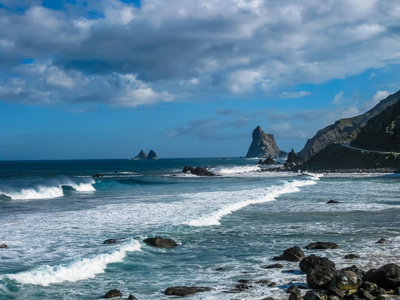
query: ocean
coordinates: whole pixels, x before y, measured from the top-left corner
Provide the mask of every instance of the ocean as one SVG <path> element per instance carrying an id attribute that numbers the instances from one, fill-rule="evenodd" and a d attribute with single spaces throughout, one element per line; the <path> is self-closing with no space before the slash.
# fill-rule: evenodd
<path id="1" fill-rule="evenodd" d="M 365 269 L 381 266 L 390 262 L 399 263 L 400 229 L 400 177 L 396 174 L 323 174 L 278 172 L 261 172 L 256 159 L 234 158 L 204 158 L 198 159 L 120 160 L 30 161 L 0 161 L 0 244 L 8 244 L 7 248 L 0 249 L 0 299 L 99 299 L 112 289 L 119 289 L 126 299 L 131 293 L 138 299 L 175 299 L 163 294 L 166 288 L 174 286 L 197 286 L 210 287 L 211 291 L 195 294 L 189 299 L 261 299 L 268 296 L 286 300 L 285 289 L 291 284 L 306 285 L 306 277 L 298 270 L 298 263 L 281 261 L 283 269 L 265 269 L 267 265 L 278 263 L 271 258 L 281 255 L 286 248 L 301 246 L 306 255 L 314 254 L 327 257 L 334 261 L 338 268 L 356 265 Z M 175 239 L 179 246 L 172 249 L 155 248 L 144 244 L 144 239 L 158 236 Z M 199 177 L 181 173 L 184 166 L 207 166 L 219 176 Z M 341 248 L 325 250 L 305 250 L 306 244 L 318 241 L 336 242 Z M 225 293 L 235 289 L 239 280 L 247 280 L 251 287 L 239 293 Z M 343 259 L 349 253 L 356 253 L 361 258 L 353 260 Z M 121 239 L 117 244 L 104 244 L 105 239 Z M 375 242 L 384 237 L 388 242 L 381 244 Z M 277 285 L 259 284 L 260 279 Z M 338 200 L 339 204 L 326 204 L 330 200 Z M 92 177 L 101 173 L 103 177 Z"/>

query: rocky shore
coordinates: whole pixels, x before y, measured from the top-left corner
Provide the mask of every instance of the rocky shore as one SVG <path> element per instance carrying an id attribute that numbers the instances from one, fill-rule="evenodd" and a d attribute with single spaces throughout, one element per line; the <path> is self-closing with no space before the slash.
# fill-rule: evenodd
<path id="1" fill-rule="evenodd" d="M 354 264 L 349 267 L 342 268 L 324 255 L 324 250 L 341 248 L 338 244 L 331 242 L 323 242 L 317 241 L 304 246 L 294 246 L 285 250 L 282 254 L 270 259 L 283 262 L 269 265 L 265 267 L 267 273 L 269 269 L 281 269 L 281 272 L 296 274 L 298 279 L 280 287 L 283 293 L 274 299 L 302 300 L 356 300 L 360 299 L 373 300 L 400 299 L 400 265 L 390 262 L 377 268 L 366 270 Z M 228 287 L 222 292 L 229 294 L 239 294 L 258 286 L 273 288 L 278 287 L 275 282 L 267 280 L 254 280 L 248 279 L 252 275 L 247 273 L 246 279 L 240 279 L 234 287 Z M 163 294 L 170 296 L 186 297 L 194 294 L 212 291 L 212 287 L 200 286 L 175 286 L 166 288 Z M 173 248 L 179 245 L 171 239 L 157 237 L 144 240 L 147 245 L 154 247 Z M 131 294 L 126 297 L 117 288 L 107 292 L 103 298 L 109 298 L 138 299 Z M 352 261 L 357 260 L 359 256 L 350 252 L 344 258 Z M 285 266 L 285 261 L 291 262 L 289 266 L 293 267 L 293 262 L 298 263 L 298 268 L 287 270 Z M 307 255 L 308 250 L 318 250 L 318 255 L 312 254 Z M 275 300 L 271 297 L 264 297 L 260 295 L 259 300 Z M 382 238 L 375 244 L 391 243 Z M 223 272 L 225 268 L 216 268 L 215 271 Z"/>

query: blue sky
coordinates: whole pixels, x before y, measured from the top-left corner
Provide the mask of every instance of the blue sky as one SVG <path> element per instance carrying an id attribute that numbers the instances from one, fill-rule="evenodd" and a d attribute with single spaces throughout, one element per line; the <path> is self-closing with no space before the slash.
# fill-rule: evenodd
<path id="1" fill-rule="evenodd" d="M 109 0 L 0 0 L 0 160 L 43 159 L 129 158 L 141 151 L 154 149 L 160 157 L 197 157 L 244 156 L 250 144 L 252 131 L 259 124 L 266 133 L 273 133 L 280 149 L 299 151 L 318 130 L 338 119 L 363 113 L 390 94 L 400 90 L 400 2 L 393 0 L 306 0 L 302 1 L 248 0 L 153 0 L 131 1 Z"/>

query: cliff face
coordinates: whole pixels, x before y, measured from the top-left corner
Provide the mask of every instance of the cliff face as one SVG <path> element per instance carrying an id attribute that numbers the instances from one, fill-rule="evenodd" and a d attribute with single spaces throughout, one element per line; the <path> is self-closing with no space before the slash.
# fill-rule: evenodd
<path id="1" fill-rule="evenodd" d="M 370 119 L 360 132 L 355 140 L 351 142 L 351 146 L 359 148 L 372 150 L 400 152 L 400 101 L 395 104 L 386 108 L 383 112 L 373 118 Z"/>
<path id="2" fill-rule="evenodd" d="M 298 153 L 305 157 L 307 160 L 332 143 L 341 142 L 348 142 L 354 140 L 361 129 L 369 120 L 382 112 L 388 107 L 396 103 L 400 98 L 400 91 L 399 91 L 389 96 L 367 112 L 361 115 L 351 118 L 342 119 L 337 121 L 333 124 L 326 127 L 318 131 L 315 136 L 307 141 L 305 147 Z"/>
<path id="3" fill-rule="evenodd" d="M 252 142 L 249 148 L 248 152 L 246 156 L 248 158 L 260 157 L 261 158 L 267 157 L 276 158 L 280 156 L 280 151 L 276 143 L 272 134 L 265 134 L 259 125 L 253 132 L 252 137 Z"/>

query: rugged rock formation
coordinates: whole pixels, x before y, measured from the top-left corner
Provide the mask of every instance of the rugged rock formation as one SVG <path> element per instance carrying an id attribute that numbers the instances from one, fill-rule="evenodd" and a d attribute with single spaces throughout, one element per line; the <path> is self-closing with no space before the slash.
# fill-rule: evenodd
<path id="1" fill-rule="evenodd" d="M 306 246 L 305 248 L 309 250 L 320 249 L 336 249 L 340 247 L 335 243 L 331 242 L 314 242 L 316 243 L 311 243 Z"/>
<path id="2" fill-rule="evenodd" d="M 136 157 L 134 157 L 134 159 L 141 160 L 146 159 L 147 157 L 147 155 L 142 149 Z"/>
<path id="3" fill-rule="evenodd" d="M 215 174 L 209 171 L 205 168 L 201 167 L 198 167 L 194 168 L 190 166 L 185 166 L 183 170 L 182 169 L 182 173 L 186 173 L 189 172 L 193 175 L 202 176 L 215 176 Z"/>
<path id="4" fill-rule="evenodd" d="M 361 115 L 351 118 L 342 119 L 337 121 L 333 124 L 319 130 L 313 138 L 309 139 L 304 147 L 299 153 L 308 160 L 317 153 L 333 143 L 342 142 L 340 143 L 347 142 L 354 140 L 361 129 L 369 120 L 382 112 L 388 107 L 398 102 L 400 98 L 400 91 L 399 91 L 389 96 L 367 112 Z"/>
<path id="5" fill-rule="evenodd" d="M 155 151 L 151 150 L 150 151 L 146 159 L 158 159 L 157 154 L 156 155 Z"/>
<path id="6" fill-rule="evenodd" d="M 284 165 L 287 168 L 291 168 L 297 166 L 297 165 L 301 165 L 305 160 L 303 156 L 299 153 L 300 154 L 296 154 L 293 149 L 290 150 L 292 151 L 288 153 L 288 156 L 286 161 Z"/>
<path id="7" fill-rule="evenodd" d="M 161 237 L 157 237 L 153 238 L 148 238 L 144 240 L 145 243 L 149 245 L 154 247 L 165 248 L 173 248 L 177 246 L 177 244 L 174 240 L 170 239 L 165 239 Z"/>
<path id="8" fill-rule="evenodd" d="M 117 289 L 113 289 L 113 290 L 108 291 L 104 297 L 105 298 L 110 298 L 121 297 L 123 296 L 121 292 Z"/>
<path id="9" fill-rule="evenodd" d="M 171 287 L 166 289 L 164 293 L 166 294 L 164 295 L 172 295 L 184 297 L 185 296 L 191 295 L 196 293 L 210 291 L 211 289 L 207 287 L 191 287 L 183 286 L 180 286 L 176 287 Z"/>
<path id="10" fill-rule="evenodd" d="M 272 134 L 268 134 L 264 133 L 260 126 L 256 126 L 258 127 L 253 131 L 252 138 L 252 142 L 247 153 L 246 158 L 263 157 L 267 157 L 276 158 L 280 156 L 280 151 L 276 143 Z"/>
<path id="11" fill-rule="evenodd" d="M 355 140 L 351 142 L 351 146 L 359 148 L 372 150 L 400 152 L 400 101 L 395 104 L 388 107 L 378 115 L 370 119 L 357 136 Z"/>
<path id="12" fill-rule="evenodd" d="M 301 249 L 300 247 L 296 246 L 293 247 L 285 250 L 281 256 L 274 257 L 273 260 L 285 260 L 294 262 L 297 261 L 301 261 L 305 257 L 304 253 Z"/>

